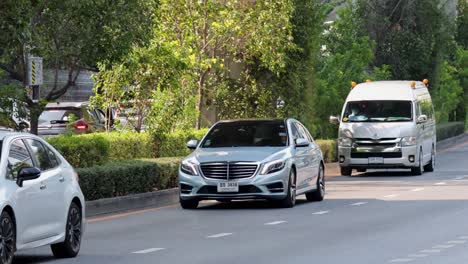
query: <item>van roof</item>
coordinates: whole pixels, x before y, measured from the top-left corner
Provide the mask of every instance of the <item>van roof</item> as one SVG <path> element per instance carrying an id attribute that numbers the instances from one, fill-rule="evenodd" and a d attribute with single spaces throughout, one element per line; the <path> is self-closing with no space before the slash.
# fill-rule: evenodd
<path id="1" fill-rule="evenodd" d="M 374 82 L 368 82 L 359 84 L 351 90 L 347 97 L 347 101 L 381 100 L 409 100 L 413 101 L 415 99 L 419 96 L 425 94 L 429 94 L 425 84 L 419 81 L 415 82 L 415 89 L 411 88 L 411 81 L 376 81 Z"/>

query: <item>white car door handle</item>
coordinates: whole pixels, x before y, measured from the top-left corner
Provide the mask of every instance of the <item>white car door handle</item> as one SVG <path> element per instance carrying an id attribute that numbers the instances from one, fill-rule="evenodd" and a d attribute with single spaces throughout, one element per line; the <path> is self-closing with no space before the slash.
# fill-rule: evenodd
<path id="1" fill-rule="evenodd" d="M 46 189 L 46 185 L 45 184 L 41 184 L 40 187 L 41 191 L 42 190 Z"/>
<path id="2" fill-rule="evenodd" d="M 59 178 L 59 182 L 63 183 L 65 180 L 65 178 L 63 176 Z"/>

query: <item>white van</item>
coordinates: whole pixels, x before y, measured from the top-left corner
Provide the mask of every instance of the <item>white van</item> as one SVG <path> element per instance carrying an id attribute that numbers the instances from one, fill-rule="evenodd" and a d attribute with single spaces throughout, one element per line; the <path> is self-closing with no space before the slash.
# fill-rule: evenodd
<path id="1" fill-rule="evenodd" d="M 342 175 L 351 176 L 353 168 L 359 172 L 364 172 L 368 169 L 391 168 L 409 168 L 414 175 L 421 175 L 423 171 L 433 171 L 435 164 L 436 142 L 436 124 L 432 102 L 427 86 L 428 80 L 423 82 L 407 81 L 380 81 L 357 84 L 353 83 L 354 87 L 350 92 L 343 107 L 341 118 L 330 116 L 330 123 L 339 124 L 338 143 L 338 158 Z"/>

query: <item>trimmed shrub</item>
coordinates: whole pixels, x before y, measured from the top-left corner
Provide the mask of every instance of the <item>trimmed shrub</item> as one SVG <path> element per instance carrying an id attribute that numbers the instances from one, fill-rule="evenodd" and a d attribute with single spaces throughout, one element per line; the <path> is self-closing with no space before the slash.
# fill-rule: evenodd
<path id="1" fill-rule="evenodd" d="M 160 159 L 130 160 L 126 161 L 112 162 L 105 165 L 97 166 L 86 168 L 76 169 L 80 179 L 80 186 L 87 200 L 93 200 L 127 195 L 131 194 L 149 192 L 157 190 L 172 188 L 177 186 L 177 174 L 181 158 L 164 158 Z"/>
<path id="2" fill-rule="evenodd" d="M 109 159 L 109 155 L 110 143 L 100 134 L 86 134 L 84 135 L 65 135 L 47 139 L 48 143 L 54 146 L 66 159 L 73 167 L 87 167 L 105 164 Z"/>
<path id="3" fill-rule="evenodd" d="M 436 124 L 436 129 L 437 141 L 438 141 L 452 137 L 459 135 L 464 133 L 465 129 L 464 123 L 462 122 L 450 122 L 446 123 Z"/>
<path id="4" fill-rule="evenodd" d="M 337 147 L 336 140 L 333 140 L 330 139 L 326 140 L 316 140 L 316 142 L 320 147 L 323 154 L 324 160 L 326 162 L 333 162 L 337 161 Z"/>
<path id="5" fill-rule="evenodd" d="M 123 132 L 112 132 L 103 134 L 103 137 L 109 142 L 111 147 L 109 153 L 110 155 L 109 160 L 124 160 L 146 158 L 157 158 L 156 148 L 153 140 L 149 133 Z"/>
<path id="6" fill-rule="evenodd" d="M 203 129 L 199 130 L 176 131 L 167 135 L 160 148 L 160 157 L 168 157 L 185 156 L 189 154 L 190 150 L 186 146 L 186 144 L 189 140 L 194 139 L 201 140 L 206 133 L 207 133 L 208 129 Z"/>

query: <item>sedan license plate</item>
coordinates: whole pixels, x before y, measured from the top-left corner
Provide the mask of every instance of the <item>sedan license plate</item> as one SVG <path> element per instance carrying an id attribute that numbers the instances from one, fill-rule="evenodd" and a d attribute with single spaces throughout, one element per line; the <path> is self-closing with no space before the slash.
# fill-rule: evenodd
<path id="1" fill-rule="evenodd" d="M 383 164 L 384 162 L 384 158 L 382 157 L 369 157 L 368 159 L 368 163 L 371 164 Z"/>
<path id="2" fill-rule="evenodd" d="M 238 182 L 219 182 L 217 185 L 217 192 L 239 192 L 239 186 Z"/>

